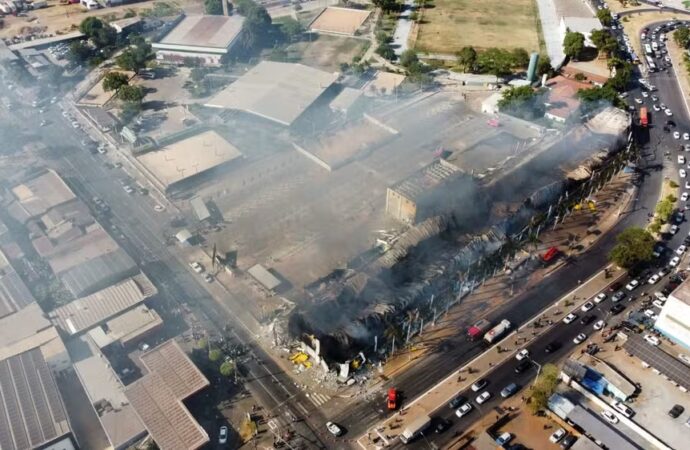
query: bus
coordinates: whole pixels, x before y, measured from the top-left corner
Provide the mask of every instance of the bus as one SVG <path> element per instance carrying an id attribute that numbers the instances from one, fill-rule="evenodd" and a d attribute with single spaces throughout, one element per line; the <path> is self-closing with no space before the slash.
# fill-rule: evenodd
<path id="1" fill-rule="evenodd" d="M 639 112 L 640 122 L 640 126 L 645 127 L 649 126 L 648 125 L 648 115 L 647 110 L 645 107 L 641 107 Z"/>
<path id="2" fill-rule="evenodd" d="M 652 53 L 652 49 L 650 45 L 651 44 L 645 44 L 644 48 L 645 50 L 645 54 L 647 55 L 651 55 Z"/>

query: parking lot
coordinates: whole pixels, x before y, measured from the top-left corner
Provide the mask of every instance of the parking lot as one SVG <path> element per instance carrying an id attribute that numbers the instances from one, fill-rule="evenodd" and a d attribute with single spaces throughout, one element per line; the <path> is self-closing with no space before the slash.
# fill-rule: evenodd
<path id="1" fill-rule="evenodd" d="M 671 447 L 679 449 L 687 447 L 687 438 L 690 432 L 684 424 L 690 417 L 690 394 L 681 392 L 674 384 L 657 374 L 650 368 L 644 368 L 640 360 L 634 357 L 629 356 L 623 351 L 614 351 L 607 346 L 605 351 L 597 355 L 623 373 L 631 380 L 641 385 L 640 393 L 629 405 L 635 412 L 632 420 L 651 432 Z M 675 404 L 679 404 L 686 409 L 676 420 L 669 417 L 668 412 Z"/>

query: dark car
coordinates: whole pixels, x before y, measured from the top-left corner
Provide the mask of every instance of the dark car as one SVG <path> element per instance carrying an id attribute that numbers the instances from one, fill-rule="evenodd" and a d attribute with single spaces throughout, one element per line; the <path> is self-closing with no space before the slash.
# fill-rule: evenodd
<path id="1" fill-rule="evenodd" d="M 610 286 L 608 290 L 611 292 L 613 292 L 617 291 L 623 287 L 623 284 L 619 282 L 616 282 L 611 285 Z"/>
<path id="2" fill-rule="evenodd" d="M 573 435 L 569 434 L 567 434 L 565 438 L 561 441 L 560 446 L 563 449 L 568 449 L 577 441 L 577 437 Z"/>
<path id="3" fill-rule="evenodd" d="M 558 342 L 554 341 L 550 343 L 545 347 L 545 352 L 547 353 L 551 353 L 557 350 L 561 347 L 561 344 Z"/>
<path id="4" fill-rule="evenodd" d="M 668 415 L 674 419 L 680 416 L 684 411 L 684 407 L 680 405 L 676 404 L 669 410 Z"/>
<path id="5" fill-rule="evenodd" d="M 438 434 L 442 433 L 448 429 L 451 425 L 450 421 L 444 418 L 437 418 L 436 426 L 435 427 L 434 432 Z"/>
<path id="6" fill-rule="evenodd" d="M 624 310 L 625 308 L 626 307 L 622 304 L 617 304 L 610 308 L 610 312 L 614 315 L 618 314 Z"/>
<path id="7" fill-rule="evenodd" d="M 453 409 L 457 409 L 458 408 L 463 404 L 467 402 L 467 398 L 461 395 L 457 395 L 457 396 L 450 400 L 448 404 L 449 408 Z"/>
<path id="8" fill-rule="evenodd" d="M 666 125 L 673 127 L 677 126 L 676 125 L 674 121 L 672 120 L 667 120 L 666 123 Z"/>
<path id="9" fill-rule="evenodd" d="M 594 316 L 592 315 L 585 315 L 587 316 L 583 316 L 580 320 L 580 322 L 582 325 L 586 325 L 592 322 L 594 318 Z"/>
<path id="10" fill-rule="evenodd" d="M 521 373 L 530 368 L 532 364 L 530 360 L 523 360 L 517 365 L 515 369 L 515 373 Z"/>

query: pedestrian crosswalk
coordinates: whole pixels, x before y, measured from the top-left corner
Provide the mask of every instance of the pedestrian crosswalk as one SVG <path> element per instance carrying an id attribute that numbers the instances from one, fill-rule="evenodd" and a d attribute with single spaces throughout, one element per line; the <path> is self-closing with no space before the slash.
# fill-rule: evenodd
<path id="1" fill-rule="evenodd" d="M 314 405 L 318 407 L 324 404 L 329 401 L 331 397 L 325 394 L 315 393 L 310 393 L 312 394 L 307 394 L 307 395 L 309 399 Z"/>

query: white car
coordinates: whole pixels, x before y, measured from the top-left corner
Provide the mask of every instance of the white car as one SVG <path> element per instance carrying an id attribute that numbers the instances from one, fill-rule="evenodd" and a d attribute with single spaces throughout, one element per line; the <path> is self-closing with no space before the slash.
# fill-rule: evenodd
<path id="1" fill-rule="evenodd" d="M 686 132 L 684 133 L 683 134 L 683 139 L 686 140 L 690 140 L 690 133 Z"/>
<path id="2" fill-rule="evenodd" d="M 661 277 L 657 274 L 653 274 L 648 280 L 648 284 L 652 285 L 657 283 L 660 279 Z"/>
<path id="3" fill-rule="evenodd" d="M 646 334 L 643 339 L 648 343 L 651 345 L 656 346 L 660 345 L 660 341 L 659 338 L 650 334 Z"/>
<path id="4" fill-rule="evenodd" d="M 223 444 L 227 443 L 228 433 L 228 427 L 226 426 L 222 426 L 219 432 L 219 436 L 218 440 L 219 444 Z"/>
<path id="5" fill-rule="evenodd" d="M 607 296 L 604 292 L 600 293 L 594 298 L 594 302 L 595 304 L 599 304 L 604 301 L 607 297 Z"/>
<path id="6" fill-rule="evenodd" d="M 80 128 L 80 126 L 79 122 L 75 121 L 71 122 L 71 125 L 76 129 Z"/>
<path id="7" fill-rule="evenodd" d="M 653 318 L 656 315 L 654 311 L 650 309 L 648 309 L 644 311 L 644 315 L 649 318 Z"/>
<path id="8" fill-rule="evenodd" d="M 573 343 L 575 344 L 579 344 L 583 342 L 587 337 L 584 333 L 580 333 L 573 339 Z"/>
<path id="9" fill-rule="evenodd" d="M 619 401 L 616 400 L 611 403 L 611 405 L 614 409 L 628 418 L 632 417 L 634 414 L 633 410 L 626 405 Z"/>
<path id="10" fill-rule="evenodd" d="M 687 192 L 683 192 L 681 195 L 680 199 L 682 202 L 686 202 L 690 197 L 690 194 Z"/>
<path id="11" fill-rule="evenodd" d="M 572 323 L 577 317 L 575 314 L 571 313 L 570 313 L 563 319 L 563 323 L 568 324 Z"/>
<path id="12" fill-rule="evenodd" d="M 642 97 L 647 98 L 649 96 L 648 92 L 644 91 L 641 92 Z"/>
<path id="13" fill-rule="evenodd" d="M 669 265 L 671 267 L 677 267 L 680 262 L 680 257 L 676 256 L 670 260 Z"/>
<path id="14" fill-rule="evenodd" d="M 557 443 L 564 438 L 567 433 L 563 428 L 560 428 L 553 433 L 552 433 L 550 437 L 549 436 L 549 441 L 555 444 Z"/>
<path id="15" fill-rule="evenodd" d="M 664 302 L 660 300 L 656 299 L 651 303 L 656 307 L 662 309 L 664 305 Z"/>
<path id="16" fill-rule="evenodd" d="M 491 393 L 487 391 L 486 391 L 477 396 L 476 399 L 477 404 L 482 404 L 486 402 L 491 396 Z"/>
<path id="17" fill-rule="evenodd" d="M 594 308 L 595 305 L 591 302 L 587 301 L 589 302 L 587 302 L 581 306 L 581 311 L 586 312 L 587 312 Z"/>
<path id="18" fill-rule="evenodd" d="M 509 443 L 513 438 L 512 434 L 508 432 L 504 432 L 497 438 L 496 439 L 496 443 L 500 446 L 502 447 Z"/>
<path id="19" fill-rule="evenodd" d="M 671 110 L 667 108 L 668 109 L 664 109 L 666 110 L 664 111 L 666 115 L 670 117 L 671 116 L 673 115 Z"/>
<path id="20" fill-rule="evenodd" d="M 671 225 L 670 229 L 670 233 L 674 235 L 679 231 L 679 229 L 678 225 L 674 225 L 676 224 L 672 225 Z"/>
<path id="21" fill-rule="evenodd" d="M 658 112 L 662 110 L 661 109 L 657 104 L 655 104 L 651 107 L 655 110 L 654 111 Z"/>
<path id="22" fill-rule="evenodd" d="M 686 160 L 684 155 L 678 155 L 677 160 L 678 164 L 683 165 L 685 164 Z"/>
<path id="23" fill-rule="evenodd" d="M 673 134 L 674 139 L 680 139 L 680 133 L 678 131 L 674 131 Z"/>
<path id="24" fill-rule="evenodd" d="M 667 298 L 663 293 L 660 292 L 656 292 L 653 294 L 655 298 L 663 302 L 664 302 L 668 299 Z"/>
<path id="25" fill-rule="evenodd" d="M 677 248 L 676 253 L 677 255 L 681 256 L 687 249 L 688 248 L 684 245 L 681 245 Z"/>
<path id="26" fill-rule="evenodd" d="M 202 273 L 204 270 L 203 266 L 199 263 L 195 261 L 189 264 L 192 269 L 197 273 Z"/>
<path id="27" fill-rule="evenodd" d="M 132 194 L 135 192 L 133 188 L 132 187 L 128 185 L 124 185 L 123 188 L 126 193 L 131 195 Z"/>
<path id="28" fill-rule="evenodd" d="M 522 349 L 515 356 L 517 360 L 522 360 L 528 357 L 529 355 L 529 351 L 526 349 Z"/>
<path id="29" fill-rule="evenodd" d="M 686 176 L 686 171 L 684 169 L 680 169 L 679 171 L 679 175 L 681 178 L 685 178 Z"/>
<path id="30" fill-rule="evenodd" d="M 471 387 L 471 388 L 473 392 L 477 392 L 484 388 L 488 383 L 488 381 L 484 379 L 479 379 L 481 380 L 477 380 Z"/>
<path id="31" fill-rule="evenodd" d="M 643 102 L 642 99 L 638 98 L 636 98 L 634 99 L 635 103 L 640 104 L 644 103 Z"/>
<path id="32" fill-rule="evenodd" d="M 158 212 L 161 212 L 165 210 L 165 207 L 161 205 L 157 204 L 154 206 L 154 210 Z"/>
<path id="33" fill-rule="evenodd" d="M 212 275 L 208 273 L 207 273 L 203 275 L 204 280 L 208 283 L 214 282 L 213 281 L 214 279 Z"/>
<path id="34" fill-rule="evenodd" d="M 464 404 L 457 409 L 455 413 L 458 418 L 461 418 L 466 415 L 471 411 L 473 407 L 471 403 L 470 404 L 469 402 Z"/>
<path id="35" fill-rule="evenodd" d="M 341 435 L 342 433 L 342 429 L 336 424 L 332 422 L 328 422 L 327 421 L 326 426 L 329 432 L 333 435 L 337 437 Z"/>
<path id="36" fill-rule="evenodd" d="M 593 325 L 593 329 L 596 331 L 598 331 L 604 328 L 606 324 L 604 320 L 599 320 Z"/>
<path id="37" fill-rule="evenodd" d="M 632 291 L 638 287 L 640 283 L 639 282 L 637 279 L 633 279 L 626 285 L 626 289 L 629 291 Z"/>
<path id="38" fill-rule="evenodd" d="M 612 411 L 608 410 L 603 410 L 601 413 L 604 418 L 610 423 L 612 424 L 616 424 L 620 421 L 619 420 Z"/>

